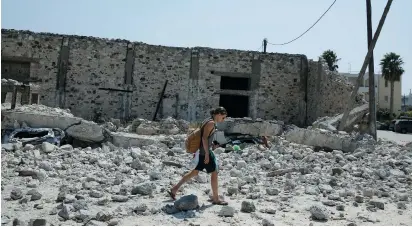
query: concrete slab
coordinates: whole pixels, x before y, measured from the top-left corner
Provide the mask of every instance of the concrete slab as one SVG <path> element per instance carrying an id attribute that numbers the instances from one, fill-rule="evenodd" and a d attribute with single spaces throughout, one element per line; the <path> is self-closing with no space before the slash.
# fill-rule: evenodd
<path id="1" fill-rule="evenodd" d="M 226 133 L 237 133 L 256 136 L 270 136 L 281 135 L 283 132 L 283 127 L 284 123 L 280 121 L 272 121 L 254 120 L 246 118 L 227 118 L 224 122 L 217 124 L 217 129 L 225 132 Z"/>
<path id="2" fill-rule="evenodd" d="M 52 115 L 41 113 L 18 112 L 16 111 L 2 111 L 2 128 L 10 127 L 12 128 L 15 121 L 19 123 L 25 122 L 29 127 L 38 128 L 59 128 L 63 130 L 67 128 L 67 133 L 68 135 L 80 140 L 90 142 L 100 142 L 104 140 L 103 129 L 97 124 L 93 122 L 84 120 L 82 118 L 66 116 Z"/>
<path id="3" fill-rule="evenodd" d="M 323 133 L 319 131 L 312 130 L 299 128 L 295 128 L 285 133 L 285 139 L 291 142 L 312 146 L 324 147 L 335 150 L 341 150 L 344 152 L 352 152 L 358 147 L 358 143 L 351 138 L 329 133 Z"/>
<path id="4" fill-rule="evenodd" d="M 355 108 L 350 112 L 346 123 L 345 130 L 346 131 L 351 130 L 354 124 L 359 123 L 362 119 L 363 116 L 369 112 L 369 104 L 365 104 L 363 105 Z M 337 131 L 337 128 L 343 116 L 343 114 L 342 114 L 332 117 L 324 117 L 319 119 L 312 124 L 314 128 L 319 128 L 328 130 L 333 131 Z"/>

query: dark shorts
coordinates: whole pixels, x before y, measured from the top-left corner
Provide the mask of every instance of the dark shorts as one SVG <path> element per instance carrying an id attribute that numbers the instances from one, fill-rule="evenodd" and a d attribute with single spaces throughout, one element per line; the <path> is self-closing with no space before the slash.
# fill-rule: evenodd
<path id="1" fill-rule="evenodd" d="M 205 155 L 199 155 L 199 160 L 197 165 L 195 169 L 195 170 L 202 171 L 203 171 L 205 168 L 207 173 L 211 173 L 215 171 L 217 171 L 217 162 L 213 153 L 214 152 L 209 152 L 209 163 L 207 164 L 204 163 L 205 157 Z"/>

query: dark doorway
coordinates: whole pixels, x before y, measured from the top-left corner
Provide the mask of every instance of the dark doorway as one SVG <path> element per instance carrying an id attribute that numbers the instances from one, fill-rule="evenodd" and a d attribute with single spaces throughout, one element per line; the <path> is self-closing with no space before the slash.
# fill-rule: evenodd
<path id="1" fill-rule="evenodd" d="M 2 78 L 7 79 L 11 79 L 16 80 L 20 82 L 27 82 L 30 77 L 30 62 L 22 62 L 6 61 L 2 61 L 1 64 Z"/>
<path id="2" fill-rule="evenodd" d="M 38 104 L 39 97 L 37 93 L 32 93 L 31 102 L 31 104 Z"/>
<path id="3" fill-rule="evenodd" d="M 250 78 L 246 78 L 234 77 L 221 76 L 220 89 L 235 90 L 250 90 Z"/>
<path id="4" fill-rule="evenodd" d="M 221 94 L 220 97 L 219 106 L 223 106 L 227 110 L 228 114 L 228 116 L 235 118 L 239 118 L 248 117 L 249 113 L 249 97 L 247 96 L 233 95 L 227 95 Z"/>

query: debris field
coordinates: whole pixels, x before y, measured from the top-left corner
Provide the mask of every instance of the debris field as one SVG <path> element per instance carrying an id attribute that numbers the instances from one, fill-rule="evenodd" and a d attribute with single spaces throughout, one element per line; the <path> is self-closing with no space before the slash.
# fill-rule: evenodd
<path id="1" fill-rule="evenodd" d="M 183 186 L 177 195 L 177 200 L 173 202 L 166 192 L 191 168 L 192 155 L 184 151 L 184 142 L 189 126 L 189 122 L 167 118 L 157 122 L 138 119 L 126 125 L 115 119 L 103 124 L 98 124 L 75 117 L 67 111 L 38 105 L 29 105 L 10 110 L 2 109 L 2 129 L 49 128 L 60 128 L 70 140 L 38 140 L 33 144 L 21 138 L 10 140 L 2 134 L 1 183 L 1 221 L 3 225 L 205 225 L 390 225 L 412 225 L 412 143 L 403 146 L 390 141 L 380 140 L 376 141 L 367 134 L 342 132 L 312 127 L 304 129 L 274 121 L 229 118 L 216 139 L 223 145 L 215 150 L 219 164 L 219 194 L 230 204 L 226 206 L 213 205 L 209 200 L 211 195 L 210 176 L 203 172 Z M 267 146 L 259 141 L 260 136 L 265 136 L 268 141 Z M 234 144 L 239 144 L 240 149 L 232 149 Z M 75 145 L 74 139 L 82 142 Z"/>

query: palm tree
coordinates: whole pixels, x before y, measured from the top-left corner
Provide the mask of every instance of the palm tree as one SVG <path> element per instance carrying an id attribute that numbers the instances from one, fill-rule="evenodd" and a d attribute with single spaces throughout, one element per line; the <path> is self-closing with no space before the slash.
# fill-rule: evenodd
<path id="1" fill-rule="evenodd" d="M 327 51 L 324 51 L 321 57 L 324 59 L 327 64 L 330 71 L 337 71 L 338 67 L 337 62 L 341 59 L 338 59 L 336 53 L 334 51 L 330 50 L 325 50 Z"/>
<path id="2" fill-rule="evenodd" d="M 391 87 L 390 90 L 390 113 L 393 114 L 393 110 L 394 84 L 395 81 L 400 81 L 401 79 L 402 74 L 404 73 L 404 69 L 402 67 L 403 63 L 404 63 L 401 57 L 397 54 L 393 52 L 392 52 L 385 54 L 380 63 L 383 79 L 384 77 L 385 81 L 390 82 Z"/>

